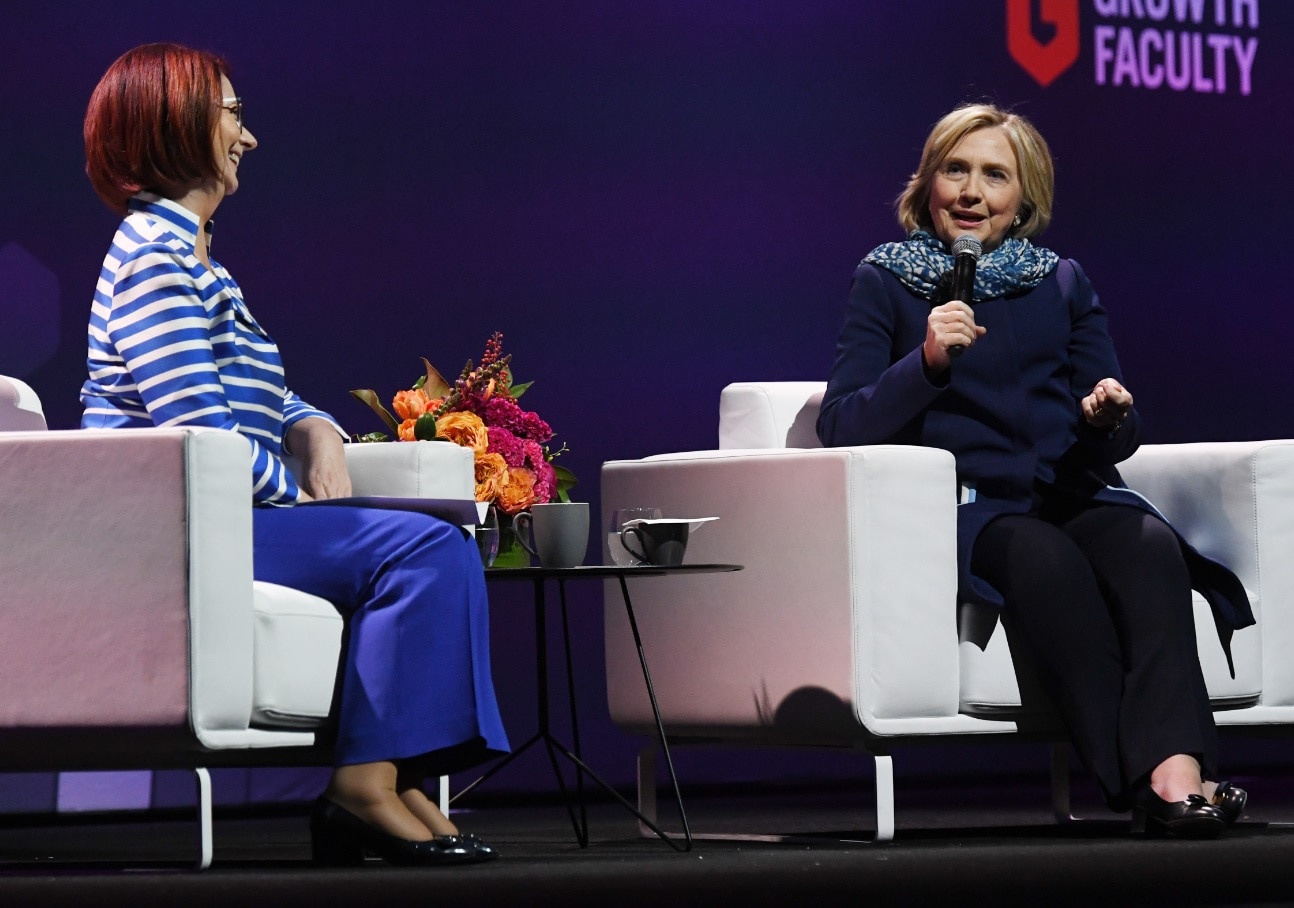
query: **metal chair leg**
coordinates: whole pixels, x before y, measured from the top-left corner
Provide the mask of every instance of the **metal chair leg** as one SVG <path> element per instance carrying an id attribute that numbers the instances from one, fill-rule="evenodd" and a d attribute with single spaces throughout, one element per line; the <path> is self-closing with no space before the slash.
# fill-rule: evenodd
<path id="1" fill-rule="evenodd" d="M 196 869 L 203 870 L 211 866 L 213 855 L 212 789 L 209 771 L 202 767 L 195 767 L 194 771 L 196 779 L 200 832 L 200 857 Z"/>
<path id="2" fill-rule="evenodd" d="M 1053 743 L 1051 749 L 1050 773 L 1051 779 L 1052 811 L 1057 823 L 1064 823 L 1076 820 L 1072 813 L 1072 803 L 1070 787 L 1070 754 L 1068 744 Z"/>

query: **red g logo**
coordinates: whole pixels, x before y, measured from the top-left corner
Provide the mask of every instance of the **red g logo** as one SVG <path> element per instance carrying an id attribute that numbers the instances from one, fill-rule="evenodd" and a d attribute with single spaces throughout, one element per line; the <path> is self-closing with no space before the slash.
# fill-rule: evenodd
<path id="1" fill-rule="evenodd" d="M 1048 42 L 1042 44 L 1034 34 L 1031 10 L 1034 0 L 1007 0 L 1007 38 L 1008 50 L 1017 63 L 1043 87 L 1047 86 L 1076 61 L 1079 54 L 1079 15 L 1078 0 L 1038 0 L 1039 21 L 1054 26 L 1055 32 Z"/>

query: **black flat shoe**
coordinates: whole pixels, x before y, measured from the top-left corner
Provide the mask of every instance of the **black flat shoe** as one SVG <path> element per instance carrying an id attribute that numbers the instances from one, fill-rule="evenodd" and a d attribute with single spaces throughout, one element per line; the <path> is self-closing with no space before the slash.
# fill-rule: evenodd
<path id="1" fill-rule="evenodd" d="M 1217 837 L 1228 824 L 1224 812 L 1219 808 L 1211 804 L 1201 795 L 1191 794 L 1183 801 L 1169 802 L 1162 799 L 1147 785 L 1138 792 L 1133 811 L 1132 832 L 1151 838 L 1166 836 L 1193 839 L 1207 839 Z"/>
<path id="2" fill-rule="evenodd" d="M 499 854 L 495 849 L 473 834 L 463 834 L 458 837 L 473 848 L 481 860 L 492 860 L 498 858 Z"/>
<path id="3" fill-rule="evenodd" d="M 1228 781 L 1218 782 L 1211 804 L 1223 813 L 1227 825 L 1234 824 L 1240 817 L 1247 803 L 1247 792 Z"/>
<path id="4" fill-rule="evenodd" d="M 437 836 L 427 841 L 406 840 L 385 832 L 321 796 L 316 802 L 311 817 L 312 861 L 317 864 L 350 865 L 363 863 L 366 851 L 395 866 L 441 866 L 482 862 L 499 857 L 495 850 L 474 836 Z"/>

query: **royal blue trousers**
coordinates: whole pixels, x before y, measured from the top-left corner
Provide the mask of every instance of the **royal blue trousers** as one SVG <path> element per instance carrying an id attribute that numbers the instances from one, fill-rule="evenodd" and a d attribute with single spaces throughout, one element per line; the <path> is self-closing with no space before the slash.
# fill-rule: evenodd
<path id="1" fill-rule="evenodd" d="M 429 515 L 393 510 L 314 505 L 308 507 L 254 508 L 254 574 L 256 579 L 291 587 L 330 600 L 348 622 L 335 747 L 336 765 L 421 759 L 430 772 L 447 772 L 509 750 L 495 697 L 490 670 L 488 608 L 483 571 L 476 545 L 458 527 Z M 438 753 L 454 764 L 437 766 Z"/>

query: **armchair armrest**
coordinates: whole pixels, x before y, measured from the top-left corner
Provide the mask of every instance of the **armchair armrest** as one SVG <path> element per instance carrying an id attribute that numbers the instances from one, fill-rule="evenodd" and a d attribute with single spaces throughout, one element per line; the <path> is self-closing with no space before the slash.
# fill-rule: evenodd
<path id="1" fill-rule="evenodd" d="M 21 380 L 7 376 L 0 375 L 0 431 L 44 431 L 47 427 L 40 401 L 31 387 Z"/>
<path id="2" fill-rule="evenodd" d="M 859 722 L 875 735 L 899 733 L 905 720 L 955 716 L 958 709 L 955 473 L 952 455 L 937 449 L 881 445 L 811 450 L 720 450 L 608 463 L 602 469 L 603 521 L 618 507 L 651 506 L 677 516 L 719 516 L 689 540 L 687 562 L 733 562 L 745 565 L 743 572 L 642 581 L 634 590 L 635 611 L 645 646 L 651 653 L 656 689 L 667 724 L 703 736 L 707 728 L 743 728 L 775 740 L 784 722 L 798 723 L 794 734 L 836 744 L 859 738 Z M 608 585 L 606 615 L 608 696 L 613 718 L 626 727 L 648 728 L 651 719 L 616 587 Z M 835 704 L 828 710 L 798 710 L 811 702 Z"/>
<path id="3" fill-rule="evenodd" d="M 1259 635 L 1262 667 L 1262 706 L 1294 706 L 1294 663 L 1287 657 L 1294 645 L 1294 499 L 1294 439 L 1265 441 L 1145 445 L 1118 469 L 1129 485 L 1152 501 L 1196 549 L 1233 569 L 1250 593 L 1259 628 L 1239 631 L 1234 641 L 1238 670 L 1242 657 L 1240 651 L 1247 635 Z"/>
<path id="4" fill-rule="evenodd" d="M 356 443 L 346 445 L 347 466 L 355 496 L 417 497 L 422 498 L 473 499 L 475 492 L 474 454 L 471 450 L 449 442 L 420 441 L 416 442 Z"/>
<path id="5" fill-rule="evenodd" d="M 251 496 L 247 442 L 238 435 L 218 430 L 133 429 L 0 433 L 0 585 L 0 688 L 12 693 L 0 702 L 0 728 L 122 727 L 182 730 L 189 724 L 201 739 L 204 728 L 246 728 L 251 709 Z"/>

